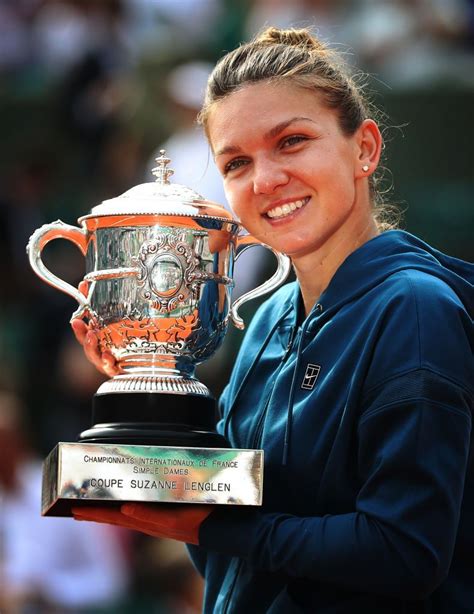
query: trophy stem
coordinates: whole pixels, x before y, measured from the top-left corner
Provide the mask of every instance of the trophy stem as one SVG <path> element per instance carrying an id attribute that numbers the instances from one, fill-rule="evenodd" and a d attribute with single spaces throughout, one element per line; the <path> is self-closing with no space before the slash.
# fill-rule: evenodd
<path id="1" fill-rule="evenodd" d="M 96 393 L 99 395 L 107 394 L 134 393 L 159 393 L 188 396 L 189 395 L 196 395 L 213 398 L 209 389 L 196 378 L 191 375 L 185 374 L 175 371 L 160 369 L 145 369 L 141 368 L 135 370 L 127 369 L 125 373 L 115 376 L 101 385 Z"/>

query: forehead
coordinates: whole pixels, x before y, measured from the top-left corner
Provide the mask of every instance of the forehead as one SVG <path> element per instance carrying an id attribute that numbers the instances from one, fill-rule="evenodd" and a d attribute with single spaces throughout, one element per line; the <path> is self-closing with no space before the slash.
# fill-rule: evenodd
<path id="1" fill-rule="evenodd" d="M 208 118 L 208 134 L 213 151 L 234 139 L 250 139 L 293 117 L 308 117 L 316 124 L 322 126 L 328 123 L 337 123 L 336 114 L 323 103 L 321 94 L 293 83 L 282 83 L 262 82 L 264 83 L 249 84 L 227 96 L 213 105 Z"/>

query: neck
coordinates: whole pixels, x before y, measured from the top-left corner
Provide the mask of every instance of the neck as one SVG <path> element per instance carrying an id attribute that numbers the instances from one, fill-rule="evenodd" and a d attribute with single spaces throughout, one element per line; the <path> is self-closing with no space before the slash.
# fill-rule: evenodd
<path id="1" fill-rule="evenodd" d="M 371 215 L 364 223 L 356 228 L 352 228 L 350 234 L 345 227 L 344 232 L 336 233 L 317 250 L 297 258 L 293 258 L 293 265 L 301 290 L 306 317 L 318 300 L 322 292 L 326 289 L 335 273 L 342 263 L 352 252 L 372 238 L 380 234 Z"/>

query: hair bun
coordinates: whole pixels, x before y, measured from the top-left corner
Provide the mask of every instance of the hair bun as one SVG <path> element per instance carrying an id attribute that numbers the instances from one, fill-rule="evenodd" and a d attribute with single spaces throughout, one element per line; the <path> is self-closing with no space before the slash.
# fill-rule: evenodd
<path id="1" fill-rule="evenodd" d="M 255 42 L 262 45 L 269 45 L 280 44 L 290 46 L 298 46 L 321 51 L 326 50 L 326 46 L 311 34 L 310 30 L 305 28 L 297 29 L 293 28 L 287 29 L 280 29 L 273 27 L 269 27 L 264 30 L 256 37 Z"/>

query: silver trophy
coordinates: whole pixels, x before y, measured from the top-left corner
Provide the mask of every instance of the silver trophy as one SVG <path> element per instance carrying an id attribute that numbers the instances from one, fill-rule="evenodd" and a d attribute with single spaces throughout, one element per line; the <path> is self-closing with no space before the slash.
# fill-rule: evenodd
<path id="1" fill-rule="evenodd" d="M 234 262 L 245 249 L 262 243 L 247 235 L 224 207 L 206 200 L 189 188 L 170 182 L 169 160 L 163 150 L 153 171 L 157 181 L 138 185 L 118 197 L 104 201 L 78 220 L 80 228 L 58 221 L 43 226 L 32 234 L 27 248 L 31 266 L 41 279 L 76 299 L 79 305 L 72 318 L 86 318 L 99 339 L 100 348 L 113 354 L 122 372 L 101 385 L 93 398 L 93 426 L 81 434 L 77 443 L 59 443 L 46 459 L 44 467 L 42 513 L 46 515 L 70 515 L 70 505 L 102 502 L 107 505 L 129 500 L 257 505 L 261 503 L 263 451 L 231 449 L 225 439 L 215 431 L 216 407 L 212 393 L 195 377 L 195 366 L 211 357 L 221 345 L 230 319 L 239 330 L 245 328 L 237 310 L 246 301 L 272 291 L 285 280 L 291 267 L 288 257 L 273 251 L 279 264 L 272 278 L 231 303 Z M 53 274 L 40 259 L 43 248 L 49 241 L 60 238 L 74 242 L 86 257 L 87 296 Z"/>

